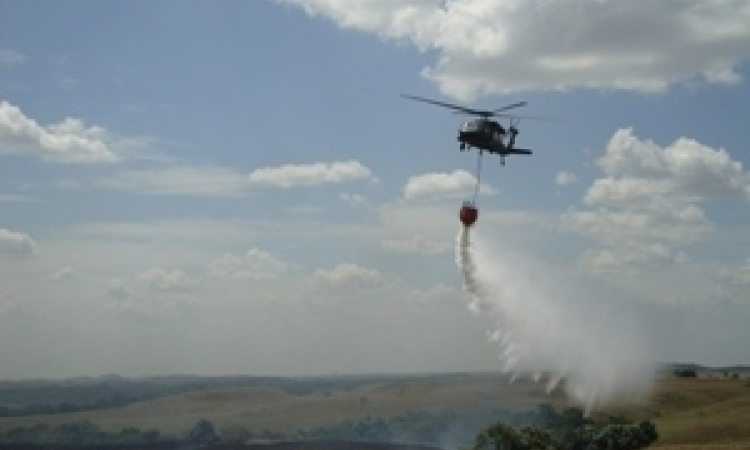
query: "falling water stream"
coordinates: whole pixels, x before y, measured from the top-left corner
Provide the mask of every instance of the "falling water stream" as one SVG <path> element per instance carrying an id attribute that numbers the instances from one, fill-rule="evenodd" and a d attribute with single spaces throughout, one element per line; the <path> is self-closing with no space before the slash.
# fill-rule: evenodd
<path id="1" fill-rule="evenodd" d="M 493 328 L 488 333 L 489 340 L 499 346 L 498 354 L 502 369 L 516 376 L 528 376 L 545 384 L 549 392 L 559 387 L 564 389 L 570 399 L 587 411 L 616 402 L 644 400 L 648 397 L 655 377 L 655 366 L 645 334 L 636 319 L 615 302 L 589 295 L 572 280 L 560 280 L 536 265 L 532 270 L 525 269 L 520 258 L 494 253 L 474 237 L 475 231 L 463 225 L 458 233 L 456 245 L 456 261 L 469 297 L 469 310 L 492 318 Z"/>

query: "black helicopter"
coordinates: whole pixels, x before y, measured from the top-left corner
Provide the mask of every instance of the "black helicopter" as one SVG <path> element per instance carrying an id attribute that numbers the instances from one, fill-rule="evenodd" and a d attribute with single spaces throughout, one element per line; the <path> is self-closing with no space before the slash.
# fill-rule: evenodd
<path id="1" fill-rule="evenodd" d="M 402 97 L 451 109 L 458 112 L 480 117 L 464 122 L 458 131 L 457 139 L 460 143 L 460 150 L 465 151 L 476 147 L 480 153 L 486 151 L 492 154 L 497 154 L 501 159 L 501 164 L 505 166 L 505 157 L 512 154 L 525 155 L 531 155 L 532 151 L 528 149 L 515 148 L 515 138 L 519 133 L 518 126 L 520 118 L 505 113 L 505 111 L 524 106 L 527 102 L 519 102 L 494 110 L 480 110 L 402 93 Z M 489 119 L 492 117 L 507 117 L 510 123 L 507 129 L 496 121 Z"/>

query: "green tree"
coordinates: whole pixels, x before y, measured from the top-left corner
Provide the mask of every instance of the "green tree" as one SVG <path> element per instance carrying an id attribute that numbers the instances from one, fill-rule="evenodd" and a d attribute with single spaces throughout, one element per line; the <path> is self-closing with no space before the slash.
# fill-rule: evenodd
<path id="1" fill-rule="evenodd" d="M 544 450 L 551 447 L 551 435 L 546 431 L 538 428 L 530 427 L 523 427 L 519 433 L 521 441 L 522 448 L 528 450 Z"/>
<path id="2" fill-rule="evenodd" d="M 205 419 L 201 419 L 192 427 L 188 434 L 188 440 L 195 443 L 202 444 L 208 444 L 216 442 L 219 440 L 219 436 L 213 424 L 209 421 Z"/>
<path id="3" fill-rule="evenodd" d="M 520 433 L 513 428 L 502 423 L 498 423 L 481 432 L 476 438 L 472 450 L 526 450 L 523 443 Z"/>
<path id="4" fill-rule="evenodd" d="M 694 369 L 689 368 L 686 368 L 682 369 L 677 369 L 674 371 L 674 375 L 679 378 L 697 378 L 698 375 L 696 370 Z"/>
<path id="5" fill-rule="evenodd" d="M 595 426 L 586 422 L 575 426 L 559 426 L 546 428 L 525 427 L 519 430 L 502 423 L 498 423 L 480 432 L 476 437 L 474 443 L 470 450 L 546 450 L 550 449 L 561 450 L 636 450 L 646 447 L 655 441 L 658 437 L 656 429 L 653 423 L 646 421 L 635 424 L 612 424 Z M 576 414 L 571 414 L 568 418 L 577 423 L 581 422 Z M 552 418 L 549 409 L 544 412 L 547 418 Z M 556 418 L 565 418 L 564 414 Z"/>

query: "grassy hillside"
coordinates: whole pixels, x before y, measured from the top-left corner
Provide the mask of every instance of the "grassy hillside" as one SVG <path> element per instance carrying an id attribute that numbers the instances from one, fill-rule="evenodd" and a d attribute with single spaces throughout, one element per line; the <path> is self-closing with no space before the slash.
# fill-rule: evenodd
<path id="1" fill-rule="evenodd" d="M 660 385 L 652 406 L 656 423 L 662 437 L 659 442 L 666 444 L 695 444 L 745 442 L 750 445 L 750 380 L 700 379 L 671 379 L 665 381 Z"/>
<path id="2" fill-rule="evenodd" d="M 175 434 L 188 429 L 202 418 L 208 419 L 221 429 L 240 427 L 261 431 L 265 429 L 283 432 L 288 432 L 328 425 L 349 420 L 357 421 L 367 417 L 389 418 L 416 411 L 437 413 L 447 411 L 459 413 L 479 409 L 501 408 L 506 409 L 527 410 L 542 402 L 550 402 L 541 385 L 526 381 L 511 384 L 506 375 L 469 375 L 441 378 L 426 377 L 395 381 L 375 382 L 351 388 L 333 389 L 305 394 L 293 394 L 278 388 L 215 388 L 183 393 L 136 403 L 123 407 L 73 413 L 22 417 L 0 418 L 0 431 L 19 426 L 29 426 L 39 423 L 57 424 L 76 421 L 89 421 L 106 430 L 115 431 L 127 426 L 148 429 L 154 428 L 169 434 Z"/>
<path id="3" fill-rule="evenodd" d="M 51 425 L 80 421 L 89 421 L 107 431 L 117 431 L 123 428 L 158 429 L 163 433 L 177 435 L 186 431 L 202 418 L 208 419 L 222 430 L 240 427 L 257 431 L 270 430 L 284 433 L 368 418 L 392 418 L 415 412 L 467 414 L 478 409 L 531 410 L 541 403 L 551 403 L 557 406 L 567 406 L 561 394 L 546 395 L 543 385 L 525 381 L 510 382 L 506 376 L 491 374 L 478 374 L 439 378 L 431 377 L 376 381 L 359 385 L 295 393 L 276 387 L 225 387 L 205 389 L 172 395 L 117 408 L 55 415 L 0 418 L 0 432 L 15 427 L 47 423 Z M 750 450 L 750 379 L 682 378 L 667 377 L 659 381 L 650 404 L 643 406 L 624 406 L 604 411 L 608 415 L 624 415 L 639 419 L 648 418 L 656 423 L 660 436 L 657 446 L 665 450 Z"/>
<path id="4" fill-rule="evenodd" d="M 633 417 L 650 419 L 655 422 L 660 436 L 658 447 L 673 450 L 700 448 L 701 450 L 722 449 L 731 450 L 750 449 L 750 379 L 706 378 L 678 378 L 668 377 L 660 381 L 648 406 L 637 408 L 613 408 L 607 412 L 614 414 L 622 414 Z"/>

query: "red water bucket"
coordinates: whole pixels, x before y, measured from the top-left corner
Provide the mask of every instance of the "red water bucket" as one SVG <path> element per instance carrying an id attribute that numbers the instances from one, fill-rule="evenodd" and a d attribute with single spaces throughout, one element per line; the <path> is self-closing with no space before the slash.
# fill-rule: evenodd
<path id="1" fill-rule="evenodd" d="M 475 223 L 478 218 L 478 210 L 473 204 L 469 202 L 465 202 L 462 206 L 459 213 L 459 218 L 463 225 L 467 227 L 471 226 Z"/>

